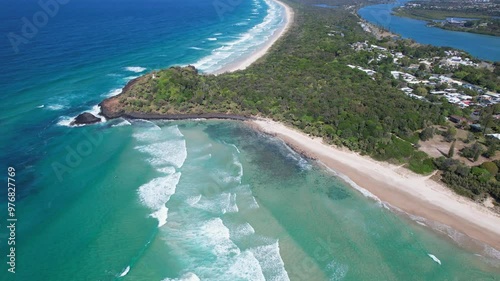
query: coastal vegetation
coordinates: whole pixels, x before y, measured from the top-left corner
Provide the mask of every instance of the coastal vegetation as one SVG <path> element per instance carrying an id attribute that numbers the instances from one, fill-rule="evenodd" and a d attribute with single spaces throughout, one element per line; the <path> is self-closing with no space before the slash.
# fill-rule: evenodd
<path id="1" fill-rule="evenodd" d="M 469 66 L 459 66 L 458 70 L 453 73 L 453 77 L 470 83 L 476 85 L 484 87 L 491 91 L 500 92 L 500 81 L 499 76 L 500 72 L 500 68 L 497 63 L 495 71 L 491 71 L 485 68 L 480 68 Z"/>
<path id="2" fill-rule="evenodd" d="M 185 114 L 191 115 L 212 113 L 233 115 L 266 117 L 293 126 L 310 135 L 321 137 L 328 143 L 349 148 L 377 159 L 403 165 L 420 174 L 429 174 L 438 169 L 442 171 L 442 180 L 459 193 L 476 199 L 488 193 L 500 202 L 500 185 L 492 165 L 471 168 L 454 159 L 450 155 L 434 158 L 418 149 L 420 140 L 429 139 L 436 133 L 430 126 L 448 124 L 446 117 L 452 114 L 467 115 L 466 111 L 442 101 L 431 102 L 412 98 L 401 92 L 400 87 L 406 83 L 402 80 L 394 78 L 391 72 L 394 68 L 394 58 L 390 56 L 380 58 L 375 65 L 371 64 L 372 53 L 354 50 L 352 44 L 363 41 L 401 52 L 408 58 L 408 65 L 418 62 L 419 58 L 439 56 L 449 49 L 414 44 L 406 40 L 395 41 L 391 39 L 376 40 L 360 26 L 358 17 L 343 9 L 328 9 L 315 7 L 294 1 L 288 1 L 295 9 L 295 22 L 287 34 L 275 44 L 267 55 L 245 70 L 217 75 L 202 75 L 193 67 L 175 67 L 150 73 L 130 82 L 121 95 L 107 100 L 102 103 L 108 115 L 117 116 L 124 114 L 148 114 L 158 116 Z M 475 70 L 461 67 L 455 74 L 493 89 L 498 89 L 498 80 L 490 70 Z M 371 75 L 347 65 L 372 66 L 375 74 Z M 453 129 L 449 129 L 447 140 L 454 141 Z M 424 76 L 428 75 L 424 66 L 418 70 Z M 420 91 L 427 94 L 428 90 L 424 87 Z"/>
<path id="3" fill-rule="evenodd" d="M 457 22 L 451 21 L 431 22 L 430 21 L 429 26 L 433 26 L 448 30 L 457 31 L 476 33 L 481 34 L 495 36 L 500 36 L 500 19 L 468 19 L 460 21 Z"/>

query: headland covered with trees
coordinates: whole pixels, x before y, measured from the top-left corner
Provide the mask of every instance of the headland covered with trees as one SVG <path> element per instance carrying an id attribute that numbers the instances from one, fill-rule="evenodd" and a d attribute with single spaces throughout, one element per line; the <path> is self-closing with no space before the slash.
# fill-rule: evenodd
<path id="1" fill-rule="evenodd" d="M 494 198 L 494 208 L 500 201 L 500 182 L 497 134 L 500 129 L 498 118 L 500 111 L 495 94 L 500 88 L 500 64 L 478 61 L 464 53 L 445 48 L 420 45 L 408 40 L 401 40 L 392 34 L 378 39 L 366 30 L 355 12 L 364 2 L 323 1 L 327 6 L 318 7 L 307 1 L 289 0 L 288 4 L 295 9 L 294 25 L 271 49 L 267 55 L 244 70 L 217 75 L 201 74 L 193 67 L 175 67 L 150 73 L 131 81 L 120 95 L 101 102 L 103 115 L 113 118 L 121 117 L 162 118 L 205 115 L 222 116 L 266 117 L 294 127 L 309 135 L 321 137 L 327 143 L 345 147 L 378 160 L 403 165 L 416 173 L 434 176 L 457 192 L 478 201 Z M 462 94 L 472 96 L 466 107 L 451 103 L 447 94 L 433 95 L 431 91 L 443 91 L 454 87 Z M 412 83 L 405 75 L 395 76 L 395 72 L 405 73 L 427 81 L 435 75 L 446 77 L 445 81 L 437 80 L 432 83 Z M 468 63 L 446 66 L 440 63 L 458 54 Z M 459 87 L 452 82 L 460 79 L 467 82 Z M 489 104 L 482 101 L 488 93 L 492 94 Z M 460 119 L 456 124 L 451 121 L 450 115 Z M 358 48 L 356 44 L 366 44 L 366 48 Z M 471 85 L 478 88 L 467 89 L 464 85 Z M 412 89 L 411 94 L 403 88 Z M 480 129 L 472 129 L 474 124 Z"/>

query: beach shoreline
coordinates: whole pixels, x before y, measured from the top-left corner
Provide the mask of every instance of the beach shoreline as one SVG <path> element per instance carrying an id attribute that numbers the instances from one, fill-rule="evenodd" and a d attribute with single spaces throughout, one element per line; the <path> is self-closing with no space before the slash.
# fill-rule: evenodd
<path id="1" fill-rule="evenodd" d="M 474 240 L 488 245 L 500 252 L 500 216 L 467 198 L 457 195 L 447 187 L 425 176 L 418 175 L 403 167 L 377 161 L 348 150 L 324 144 L 321 139 L 310 137 L 303 133 L 277 122 L 271 120 L 227 114 L 159 114 L 116 112 L 111 111 L 113 101 L 117 101 L 120 95 L 107 99 L 100 104 L 102 115 L 109 119 L 122 117 L 128 119 L 165 119 L 169 120 L 192 119 L 231 119 L 245 122 L 255 129 L 280 138 L 296 151 L 310 158 L 315 159 L 339 175 L 343 180 L 352 185 L 361 192 L 391 206 L 393 211 L 401 211 L 410 216 L 415 216 L 444 225 L 462 233 Z M 293 11 L 289 6 L 277 0 L 273 0 L 286 8 L 286 23 L 276 31 L 271 39 L 261 48 L 248 57 L 223 68 L 212 74 L 219 74 L 244 69 L 264 56 L 270 48 L 290 27 L 293 22 Z M 131 81 L 124 89 L 123 93 L 135 82 Z"/>
<path id="2" fill-rule="evenodd" d="M 283 2 L 278 0 L 270 0 L 279 4 L 285 9 L 285 13 L 284 24 L 280 26 L 266 42 L 256 50 L 248 56 L 246 56 L 241 59 L 226 65 L 223 67 L 208 74 L 213 74 L 217 75 L 229 72 L 232 72 L 245 69 L 261 58 L 268 53 L 270 49 L 278 39 L 282 37 L 291 26 L 293 24 L 294 16 L 294 12 L 292 8 Z"/>
<path id="3" fill-rule="evenodd" d="M 313 138 L 299 131 L 269 119 L 254 119 L 246 122 L 254 129 L 279 138 L 299 153 L 316 160 L 333 171 L 345 181 L 366 195 L 376 200 L 380 200 L 383 205 L 388 204 L 393 211 L 401 211 L 412 217 L 416 216 L 432 222 L 444 225 L 463 234 L 476 241 L 486 244 L 500 252 L 500 216 L 492 211 L 467 198 L 458 195 L 444 185 L 433 180 L 428 176 L 418 175 L 403 167 L 375 160 L 367 156 L 363 156 L 351 151 L 326 144 L 319 138 Z M 476 245 L 468 245 L 475 250 L 485 250 Z"/>

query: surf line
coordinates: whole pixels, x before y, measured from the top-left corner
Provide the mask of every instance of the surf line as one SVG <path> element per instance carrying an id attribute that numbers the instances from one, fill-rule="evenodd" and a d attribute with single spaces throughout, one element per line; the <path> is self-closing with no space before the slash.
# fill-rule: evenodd
<path id="1" fill-rule="evenodd" d="M 122 278 L 128 274 L 133 267 L 144 254 L 153 240 L 154 240 L 158 232 L 159 228 L 155 226 L 147 242 L 131 260 L 128 266 L 113 280 L 118 280 Z"/>

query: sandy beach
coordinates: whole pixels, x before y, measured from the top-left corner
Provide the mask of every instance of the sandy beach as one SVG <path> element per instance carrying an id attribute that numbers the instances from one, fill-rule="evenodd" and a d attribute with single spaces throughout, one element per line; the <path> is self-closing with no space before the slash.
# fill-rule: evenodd
<path id="1" fill-rule="evenodd" d="M 293 9 L 284 3 L 280 1 L 276 0 L 271 0 L 277 3 L 284 7 L 286 15 L 284 22 L 274 33 L 271 38 L 262 45 L 259 49 L 254 52 L 249 56 L 235 62 L 227 65 L 211 74 L 221 74 L 223 73 L 246 69 L 248 67 L 253 63 L 262 57 L 268 52 L 271 47 L 281 36 L 285 34 L 288 29 L 289 29 L 293 22 L 294 14 Z"/>
<path id="2" fill-rule="evenodd" d="M 473 239 L 487 244 L 500 251 L 500 216 L 486 208 L 468 199 L 457 195 L 445 186 L 427 177 L 416 174 L 402 167 L 376 161 L 366 156 L 362 156 L 350 151 L 325 144 L 318 138 L 312 138 L 303 133 L 277 122 L 265 119 L 250 121 L 250 125 L 261 131 L 278 137 L 298 151 L 321 162 L 329 168 L 345 176 L 358 186 L 377 197 L 383 202 L 399 209 L 411 215 L 421 217 L 431 221 L 446 225 Z M 445 233 L 459 243 L 465 242 L 457 234 Z M 482 250 L 479 246 L 475 244 L 475 250 Z"/>
<path id="3" fill-rule="evenodd" d="M 366 156 L 362 156 L 346 149 L 338 148 L 323 143 L 321 139 L 314 139 L 299 131 L 268 119 L 259 119 L 246 122 L 256 129 L 280 138 L 297 151 L 317 160 L 340 175 L 346 182 L 351 184 L 360 191 L 389 206 L 394 212 L 400 210 L 420 223 L 437 230 L 461 244 L 469 243 L 469 247 L 480 252 L 485 250 L 481 244 L 472 241 L 477 241 L 488 244 L 497 250 L 494 254 L 500 259 L 500 216 L 483 206 L 467 198 L 459 196 L 442 184 L 424 176 L 418 175 L 403 167 L 376 161 Z M 292 25 L 294 16 L 293 11 L 289 6 L 277 0 L 273 0 L 284 6 L 286 13 L 285 22 L 261 48 L 248 57 L 225 67 L 213 74 L 217 74 L 244 69 L 265 55 L 271 47 Z M 171 116 L 157 115 L 159 116 L 138 116 L 145 119 L 171 119 Z M 187 116 L 182 116 L 178 119 L 188 119 L 193 117 Z M 126 116 L 131 119 L 137 116 Z M 116 118 L 121 116 L 110 116 Z M 197 116 L 201 118 L 207 116 Z"/>

